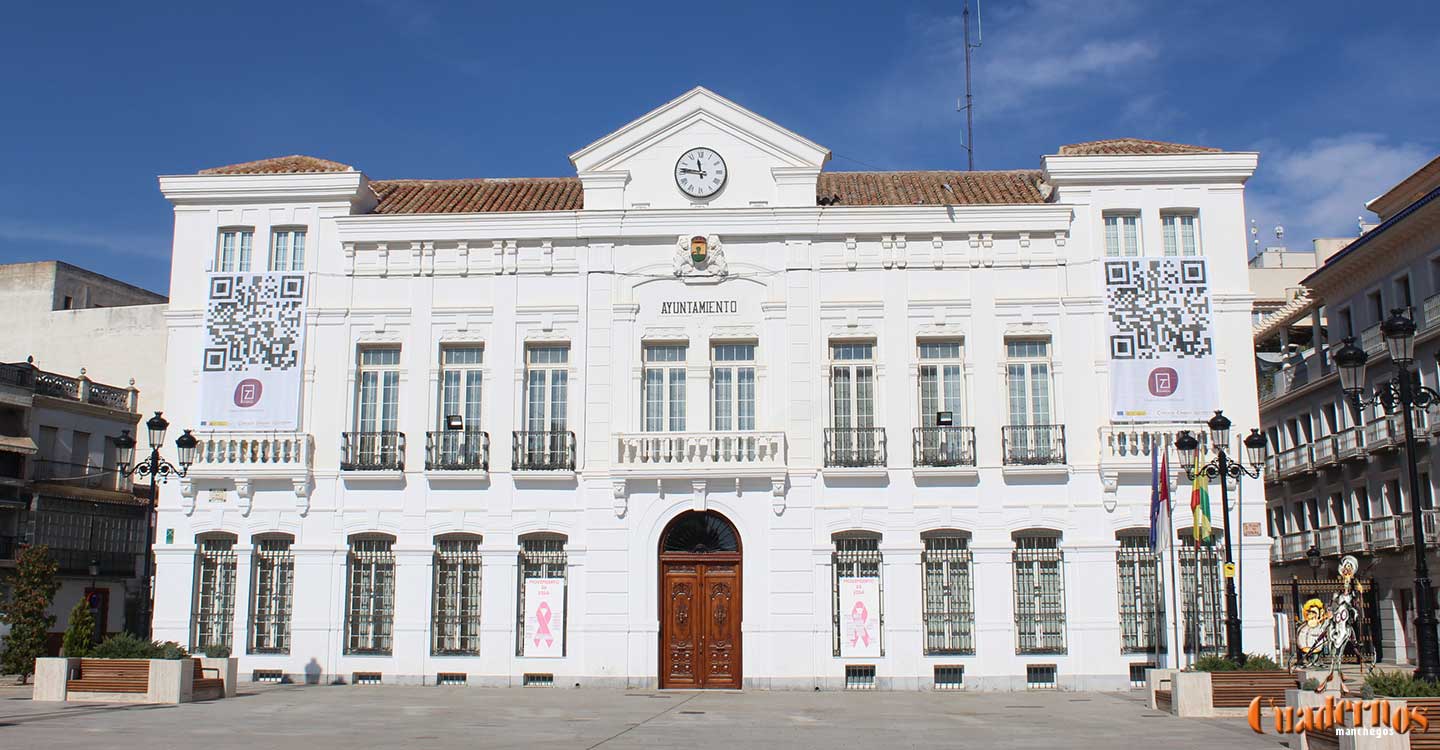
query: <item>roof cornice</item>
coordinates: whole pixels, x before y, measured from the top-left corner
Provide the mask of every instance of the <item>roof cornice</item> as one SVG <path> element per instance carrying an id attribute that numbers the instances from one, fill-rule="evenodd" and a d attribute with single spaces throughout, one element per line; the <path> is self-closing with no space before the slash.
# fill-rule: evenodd
<path id="1" fill-rule="evenodd" d="M 160 191 L 175 206 L 270 202 L 344 202 L 363 205 L 375 200 L 364 174 L 359 172 L 332 172 L 293 174 L 217 174 L 163 175 L 158 178 Z"/>
<path id="2" fill-rule="evenodd" d="M 1219 152 L 1218 153 L 1079 156 L 1046 155 L 1042 160 L 1047 182 L 1058 187 L 1082 185 L 1169 183 L 1228 183 L 1242 185 L 1252 176 L 1258 164 L 1258 152 Z"/>

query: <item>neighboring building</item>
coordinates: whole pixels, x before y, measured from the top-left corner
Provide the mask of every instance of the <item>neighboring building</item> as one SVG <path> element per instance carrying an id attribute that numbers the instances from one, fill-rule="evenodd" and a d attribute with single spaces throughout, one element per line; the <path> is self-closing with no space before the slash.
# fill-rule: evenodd
<path id="1" fill-rule="evenodd" d="M 130 481 L 117 473 L 115 438 L 124 430 L 134 431 L 139 420 L 137 390 L 38 369 L 31 363 L 0 364 L 0 590 L 0 604 L 6 600 L 18 549 L 25 544 L 45 545 L 59 564 L 61 585 L 50 611 L 57 617 L 49 649 L 57 653 L 70 610 L 80 600 L 91 601 L 99 634 L 125 630 L 139 602 L 141 561 L 145 542 L 147 501 L 134 495 Z"/>
<path id="2" fill-rule="evenodd" d="M 233 647 L 245 675 L 412 682 L 814 689 L 818 687 L 1125 688 L 1178 639 L 1154 633 L 1177 581 L 1148 548 L 1151 451 L 1195 421 L 1113 424 L 1105 269 L 1164 255 L 1158 266 L 1207 270 L 1214 357 L 1221 363 L 1217 397 L 1242 435 L 1257 419 L 1243 198 L 1257 155 L 1131 139 L 1065 145 L 1034 169 L 997 172 L 824 172 L 828 150 L 704 89 L 695 89 L 571 155 L 576 178 L 379 181 L 340 163 L 296 155 L 159 178 L 175 210 L 166 412 L 176 427 L 200 427 L 201 458 L 184 481 L 161 488 L 156 637 Z M 1219 557 L 1181 551 L 1185 649 L 1219 650 Z M 1269 598 L 1244 598 L 1244 649 L 1265 654 L 1274 648 Z M 1246 591 L 1269 592 L 1268 540 L 1251 538 L 1238 562 Z M 1258 537 L 1261 507 L 1245 509 Z"/>
<path id="3" fill-rule="evenodd" d="M 1272 550 L 1276 583 L 1332 575 L 1339 555 L 1354 554 L 1362 558 L 1362 576 L 1374 578 L 1368 636 L 1377 641 L 1382 660 L 1405 664 L 1414 662 L 1411 530 L 1410 507 L 1417 502 L 1426 510 L 1427 531 L 1433 540 L 1433 452 L 1428 448 L 1440 429 L 1440 412 L 1415 413 L 1420 433 L 1420 486 L 1417 499 L 1406 489 L 1401 415 L 1386 416 L 1370 407 L 1358 420 L 1342 396 L 1331 352 L 1350 335 L 1371 355 L 1369 377 L 1374 384 L 1394 376 L 1378 326 L 1393 308 L 1409 308 L 1420 329 L 1416 344 L 1416 366 L 1424 384 L 1436 388 L 1440 330 L 1440 192 L 1440 158 L 1367 205 L 1380 219 L 1302 280 L 1309 297 L 1264 321 L 1256 330 L 1256 351 L 1283 353 L 1281 366 L 1262 387 L 1261 415 L 1272 451 L 1265 475 L 1270 534 L 1280 540 Z M 1295 609 L 1283 586 L 1276 589 L 1279 610 Z"/>
<path id="4" fill-rule="evenodd" d="M 6 321 L 5 335 L 0 336 L 0 362 L 22 362 L 31 357 L 56 372 L 84 373 L 98 381 L 126 384 L 132 380 L 141 394 L 140 413 L 163 410 L 165 359 L 166 297 L 57 260 L 0 265 L 0 318 Z"/>

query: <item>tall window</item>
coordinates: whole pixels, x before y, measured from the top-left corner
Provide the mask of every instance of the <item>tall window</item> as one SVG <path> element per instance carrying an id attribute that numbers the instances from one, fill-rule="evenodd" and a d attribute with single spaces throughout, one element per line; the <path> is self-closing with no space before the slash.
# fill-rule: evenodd
<path id="1" fill-rule="evenodd" d="M 236 538 L 230 534 L 198 538 L 195 566 L 195 587 L 191 650 L 200 651 L 211 645 L 231 646 L 235 598 L 236 561 L 234 549 Z"/>
<path id="2" fill-rule="evenodd" d="M 1179 557 L 1181 572 L 1181 608 L 1184 620 L 1184 648 L 1186 652 L 1199 654 L 1224 652 L 1224 618 L 1220 571 L 1222 559 L 1215 545 L 1195 547 L 1189 528 L 1180 531 Z"/>
<path id="3" fill-rule="evenodd" d="M 879 651 L 883 657 L 883 583 L 881 576 L 883 558 L 879 548 L 880 536 L 868 533 L 849 533 L 834 538 L 835 547 L 832 559 L 833 579 L 833 602 L 832 619 L 834 638 L 834 656 L 842 656 L 846 650 L 842 634 L 842 619 L 855 619 L 862 616 L 874 621 L 875 626 L 870 629 Z M 873 578 L 880 584 L 876 586 L 874 607 L 857 614 L 855 604 L 848 601 L 847 592 L 854 590 L 846 584 L 848 579 Z M 852 648 L 861 644 L 857 642 L 849 644 Z"/>
<path id="4" fill-rule="evenodd" d="M 1058 427 L 1053 424 L 1050 344 L 1048 340 L 1033 339 L 1007 340 L 1007 390 L 1009 426 L 1006 432 L 1006 461 L 1014 463 L 1044 463 L 1054 458 L 1059 442 Z"/>
<path id="5" fill-rule="evenodd" d="M 433 655 L 474 655 L 479 653 L 481 633 L 481 597 L 482 559 L 480 553 L 481 539 L 476 537 L 437 538 L 434 561 L 433 606 L 432 611 Z"/>
<path id="6" fill-rule="evenodd" d="M 251 607 L 251 653 L 289 653 L 294 580 L 294 560 L 292 550 L 292 538 L 257 539 L 254 544 Z"/>
<path id="7" fill-rule="evenodd" d="M 871 465 L 878 450 L 878 437 L 875 430 L 875 384 L 874 341 L 860 342 L 837 342 L 830 345 L 831 369 L 831 394 L 832 430 L 829 448 L 831 463 L 845 465 Z"/>
<path id="8" fill-rule="evenodd" d="M 567 450 L 568 366 L 569 346 L 534 346 L 526 349 L 525 395 L 525 454 L 523 458 L 528 466 L 545 466 L 561 463 Z"/>
<path id="9" fill-rule="evenodd" d="M 971 654 L 975 653 L 972 559 L 968 545 L 970 537 L 962 532 L 935 532 L 925 537 L 922 564 L 924 580 L 924 600 L 925 654 Z"/>
<path id="10" fill-rule="evenodd" d="M 272 245 L 270 259 L 270 271 L 303 271 L 305 264 L 305 252 L 306 232 L 304 228 L 275 229 L 272 234 Z"/>
<path id="11" fill-rule="evenodd" d="M 1122 651 L 1127 652 L 1158 652 L 1164 641 L 1163 584 L 1160 572 L 1160 557 L 1150 548 L 1148 531 L 1119 535 L 1120 546 L 1116 553 L 1119 606 L 1122 636 Z"/>
<path id="12" fill-rule="evenodd" d="M 1015 582 L 1015 613 L 1018 642 L 1017 646 L 1020 653 L 1062 653 L 1066 650 L 1063 566 L 1063 553 L 1059 546 L 1059 536 L 1052 533 L 1039 533 L 1016 537 L 1013 555 Z"/>
<path id="13" fill-rule="evenodd" d="M 1106 249 L 1106 256 L 1126 256 L 1133 257 L 1139 255 L 1139 214 L 1132 212 L 1105 212 L 1104 218 Z"/>
<path id="14" fill-rule="evenodd" d="M 360 537 L 351 539 L 348 560 L 348 580 L 345 654 L 391 654 L 393 646 L 393 632 L 395 576 L 394 540 L 387 537 Z"/>
<path id="15" fill-rule="evenodd" d="M 215 266 L 215 270 L 221 272 L 250 271 L 253 240 L 253 229 L 228 229 L 221 231 Z"/>
<path id="16" fill-rule="evenodd" d="M 927 465 L 949 465 L 969 462 L 964 460 L 973 449 L 961 436 L 964 421 L 962 412 L 964 377 L 961 342 L 957 341 L 933 341 L 918 343 L 919 361 L 918 380 L 921 433 L 919 461 Z M 948 426 L 941 426 L 941 411 L 949 414 Z"/>
<path id="17" fill-rule="evenodd" d="M 756 396 L 755 383 L 755 344 L 717 344 L 712 347 L 712 409 L 713 429 L 720 431 L 740 430 L 747 431 L 755 429 Z"/>
<path id="18" fill-rule="evenodd" d="M 1199 254 L 1198 233 L 1198 216 L 1192 212 L 1180 212 L 1166 212 L 1161 214 L 1165 256 L 1195 256 Z"/>
<path id="19" fill-rule="evenodd" d="M 400 349 L 395 347 L 361 349 L 360 356 L 357 407 L 357 431 L 369 433 L 394 431 L 398 429 L 398 417 L 400 366 Z"/>
<path id="20" fill-rule="evenodd" d="M 685 431 L 686 405 L 686 364 L 687 346 L 683 344 L 645 345 L 644 350 L 644 431 Z"/>
<path id="21" fill-rule="evenodd" d="M 519 570 L 521 579 L 519 583 L 517 618 L 517 656 L 525 655 L 524 646 L 526 610 L 526 579 L 556 578 L 568 581 L 568 562 L 565 550 L 566 537 L 555 535 L 538 535 L 522 539 L 519 560 Z M 560 633 L 563 654 L 565 632 Z"/>

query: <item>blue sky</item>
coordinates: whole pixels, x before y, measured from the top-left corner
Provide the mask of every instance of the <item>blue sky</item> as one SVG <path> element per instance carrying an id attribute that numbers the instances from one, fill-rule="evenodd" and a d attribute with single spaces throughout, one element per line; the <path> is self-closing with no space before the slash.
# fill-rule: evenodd
<path id="1" fill-rule="evenodd" d="M 695 85 L 704 85 L 834 150 L 831 170 L 953 168 L 964 165 L 956 100 L 962 92 L 959 2 L 796 2 L 514 3 L 365 0 L 345 3 L 21 3 L 8 8 L 0 68 L 0 262 L 59 258 L 157 290 L 166 291 L 172 213 L 156 189 L 155 175 L 299 152 L 353 164 L 374 178 L 568 175 L 567 154 Z M 1440 94 L 1432 45 L 1440 35 L 1440 4 L 1419 2 L 1143 2 L 1139 0 L 982 0 L 984 45 L 976 54 L 977 168 L 1032 168 L 1062 143 L 1126 135 L 1261 151 L 1260 170 L 1247 192 L 1251 214 L 1265 230 L 1282 223 L 1292 248 L 1315 236 L 1351 235 L 1365 203 L 1440 151 Z"/>

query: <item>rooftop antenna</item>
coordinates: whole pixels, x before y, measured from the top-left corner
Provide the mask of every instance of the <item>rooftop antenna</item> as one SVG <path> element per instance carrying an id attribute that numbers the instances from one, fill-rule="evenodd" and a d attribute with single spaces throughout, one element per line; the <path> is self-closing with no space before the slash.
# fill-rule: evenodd
<path id="1" fill-rule="evenodd" d="M 966 117 L 965 134 L 963 146 L 967 154 L 967 170 L 974 171 L 973 124 L 973 100 L 971 78 L 971 50 L 979 48 L 983 43 L 983 29 L 980 18 L 980 0 L 976 0 L 976 42 L 972 45 L 970 41 L 970 5 L 969 0 L 964 1 L 962 14 L 965 78 L 965 92 L 964 101 L 959 110 L 965 112 Z"/>

